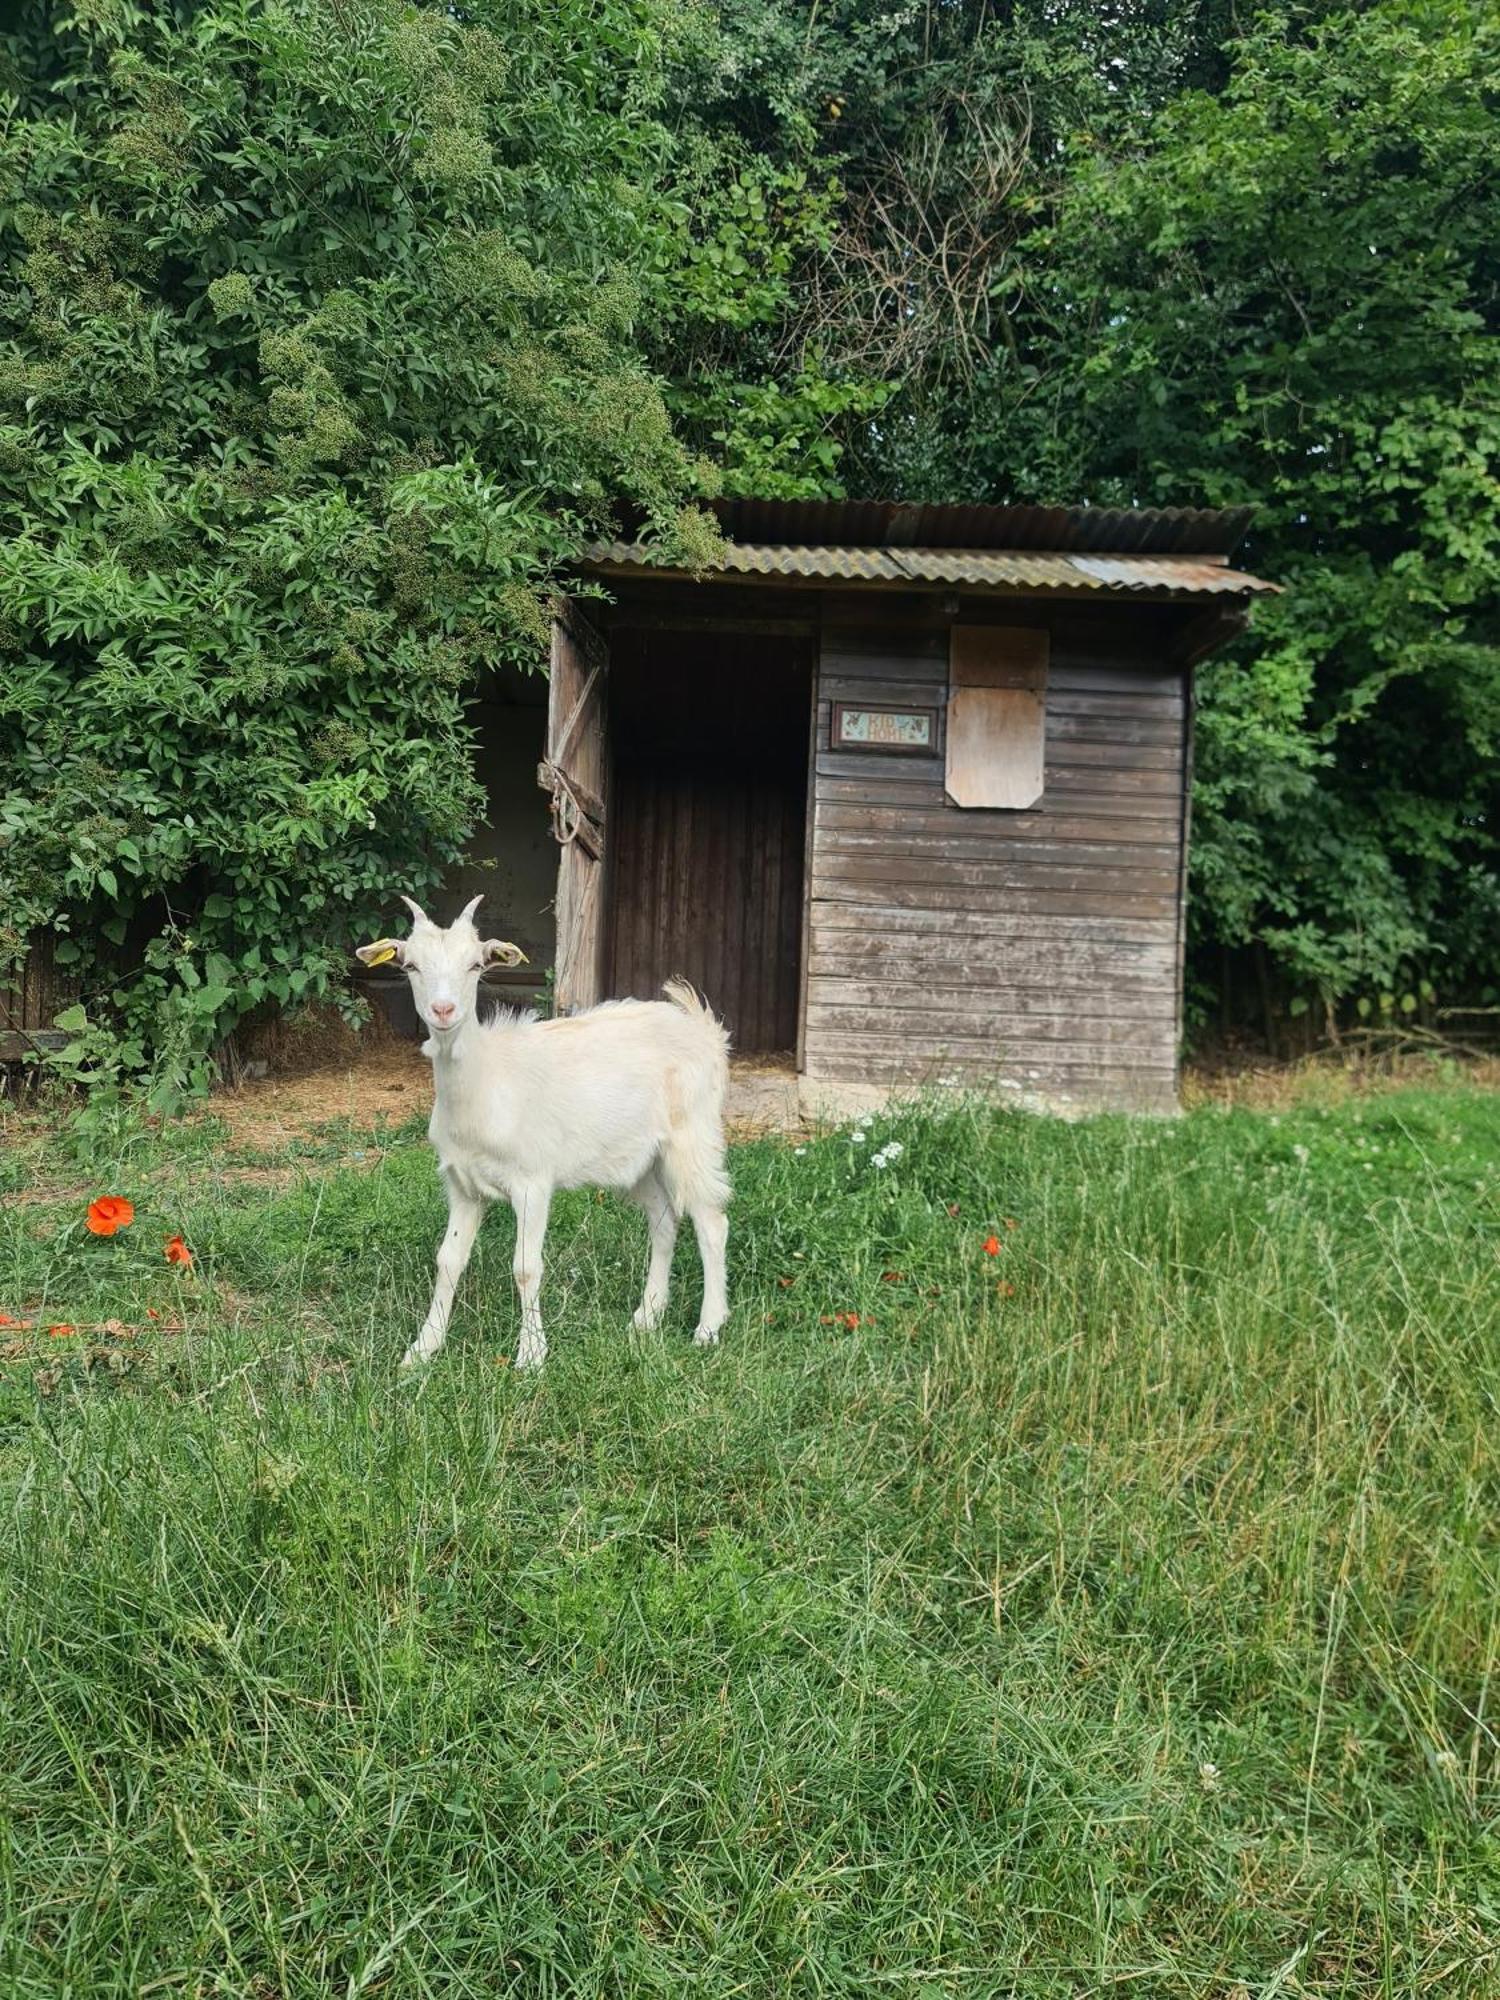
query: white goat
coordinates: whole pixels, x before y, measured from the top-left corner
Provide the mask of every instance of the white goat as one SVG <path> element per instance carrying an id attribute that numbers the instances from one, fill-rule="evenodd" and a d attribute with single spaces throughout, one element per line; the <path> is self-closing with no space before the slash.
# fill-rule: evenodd
<path id="1" fill-rule="evenodd" d="M 715 1343 L 727 1314 L 725 1209 L 730 1191 L 724 1161 L 722 1110 L 727 1077 L 727 1034 L 695 992 L 679 980 L 665 985 L 666 1002 L 614 1001 L 549 1022 L 509 1012 L 483 1023 L 477 1017 L 477 988 L 485 965 L 521 963 L 525 956 L 513 943 L 481 941 L 473 920 L 477 896 L 446 931 L 404 896 L 414 921 L 410 937 L 362 946 L 356 955 L 368 965 L 395 960 L 408 974 L 417 1011 L 431 1033 L 422 1050 L 432 1060 L 436 1098 L 428 1130 L 448 1195 L 449 1224 L 437 1257 L 436 1283 L 428 1315 L 401 1365 L 428 1360 L 443 1345 L 455 1293 L 489 1202 L 508 1198 L 517 1215 L 513 1270 L 522 1312 L 516 1367 L 537 1367 L 547 1352 L 538 1303 L 549 1208 L 554 1189 L 588 1185 L 618 1189 L 645 1212 L 650 1234 L 649 1264 L 636 1327 L 655 1327 L 666 1304 L 679 1218 L 691 1216 L 704 1268 L 704 1293 L 696 1343 Z"/>

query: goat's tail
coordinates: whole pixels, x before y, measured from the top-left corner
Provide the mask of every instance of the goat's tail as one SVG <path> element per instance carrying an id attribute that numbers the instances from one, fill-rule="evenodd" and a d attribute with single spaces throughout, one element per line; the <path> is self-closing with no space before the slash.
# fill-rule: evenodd
<path id="1" fill-rule="evenodd" d="M 726 1063 L 729 1046 L 729 1033 L 702 996 L 690 983 L 680 977 L 672 977 L 664 983 L 663 992 L 668 1002 L 706 1029 Z"/>
<path id="2" fill-rule="evenodd" d="M 723 1110 L 728 1080 L 729 1034 L 699 993 L 682 978 L 666 981 L 663 990 L 666 1000 L 701 1030 L 701 1055 L 679 1079 L 686 1099 L 661 1156 L 670 1195 L 679 1213 L 703 1205 L 721 1211 L 731 1192 L 724 1162 Z"/>

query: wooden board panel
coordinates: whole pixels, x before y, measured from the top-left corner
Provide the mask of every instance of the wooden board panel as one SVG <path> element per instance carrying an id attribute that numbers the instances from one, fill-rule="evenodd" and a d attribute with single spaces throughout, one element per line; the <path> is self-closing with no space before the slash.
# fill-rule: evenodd
<path id="1" fill-rule="evenodd" d="M 992 889 L 929 884 L 922 881 L 874 883 L 842 880 L 833 873 L 819 877 L 814 886 L 814 903 L 833 901 L 859 906 L 867 921 L 874 906 L 892 903 L 953 914 L 987 913 L 997 907 L 998 898 Z M 1084 916 L 1142 918 L 1170 926 L 1175 922 L 1175 898 L 1125 896 L 1118 894 L 1087 894 L 1072 886 L 1066 890 L 1011 891 L 1003 897 L 1004 907 L 1013 913 L 1055 917 Z"/>
<path id="2" fill-rule="evenodd" d="M 573 1011 L 593 1005 L 602 995 L 604 939 L 604 845 L 607 825 L 608 757 L 607 709 L 608 661 L 603 642 L 577 606 L 569 605 L 552 623 L 546 759 L 537 776 L 553 795 L 553 827 L 561 842 L 556 900 L 555 1000 L 559 1011 Z"/>
<path id="3" fill-rule="evenodd" d="M 984 967 L 984 976 L 967 981 L 952 977 L 954 967 L 939 968 L 940 975 L 915 989 L 896 976 L 880 977 L 878 967 L 837 967 L 830 975 L 816 963 L 809 970 L 808 1006 L 833 1010 L 879 1010 L 883 1022 L 894 1023 L 915 1012 L 934 1027 L 955 1028 L 961 1019 L 975 1024 L 979 1032 L 1005 1034 L 1025 1032 L 1014 1023 L 1057 1023 L 1065 1033 L 1071 1025 L 1089 1023 L 1096 1039 L 1111 1040 L 1114 1026 L 1128 1024 L 1160 1025 L 1159 980 L 1143 979 L 1110 985 L 1107 999 L 1101 982 L 1090 999 L 1079 1003 L 1053 986 L 1021 986 L 1006 978 L 1000 966 Z M 847 976 L 862 970 L 866 977 Z"/>
<path id="4" fill-rule="evenodd" d="M 965 808 L 1024 810 L 1042 796 L 1049 637 L 1045 631 L 1020 631 L 956 625 L 951 629 L 945 757 L 945 790 L 956 805 Z"/>
<path id="5" fill-rule="evenodd" d="M 1075 856 L 1080 862 L 1116 858 L 1122 845 L 1131 849 L 1131 863 L 1147 860 L 1175 867 L 1178 849 L 1178 830 L 1172 821 L 1076 815 L 1040 810 L 1018 817 L 1006 837 L 1021 850 L 1034 845 L 1071 845 L 1083 850 Z M 856 841 L 866 846 L 922 850 L 924 844 L 938 843 L 951 851 L 994 847 L 993 836 L 983 823 L 967 817 L 955 827 L 938 806 L 862 806 L 831 800 L 818 807 L 816 824 L 845 847 Z"/>
<path id="6" fill-rule="evenodd" d="M 1151 921 L 1122 916 L 1113 911 L 1101 919 L 1082 916 L 1072 909 L 1059 916 L 1026 913 L 993 904 L 969 912 L 961 926 L 955 926 L 949 911 L 878 900 L 874 895 L 856 902 L 819 901 L 818 933 L 859 932 L 870 937 L 904 935 L 931 940 L 940 938 L 961 943 L 1029 939 L 1052 942 L 1126 942 L 1170 947 L 1175 934 L 1175 918 Z"/>

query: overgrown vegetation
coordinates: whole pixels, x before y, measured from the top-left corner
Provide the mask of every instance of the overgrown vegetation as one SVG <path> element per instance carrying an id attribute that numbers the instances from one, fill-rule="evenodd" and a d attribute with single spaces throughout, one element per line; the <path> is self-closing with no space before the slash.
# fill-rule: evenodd
<path id="1" fill-rule="evenodd" d="M 12 270 L 0 307 L 0 482 L 8 523 L 0 558 L 0 948 L 16 953 L 34 929 L 60 930 L 58 956 L 125 1028 L 142 1062 L 165 1049 L 200 1053 L 246 1009 L 339 989 L 351 931 L 384 909 L 393 883 L 417 890 L 460 852 L 479 806 L 464 708 L 479 676 L 500 661 L 541 662 L 551 581 L 625 494 L 686 551 L 703 548 L 707 524 L 684 504 L 711 477 L 681 446 L 640 351 L 639 325 L 684 313 L 676 289 L 697 265 L 665 85 L 664 40 L 691 24 L 672 4 L 534 5 L 455 13 L 360 0 L 267 7 L 254 0 L 163 7 L 99 0 L 68 10 L 26 5 L 1 37 L 0 232 Z"/>
<path id="2" fill-rule="evenodd" d="M 1288 1994 L 1481 2000 L 1500 1976 L 1494 1544 L 1500 1141 L 1495 1098 L 1453 1087 L 1264 1115 L 1202 1111 L 1175 1125 L 1109 1119 L 1075 1127 L 963 1111 L 735 1150 L 734 1316 L 719 1352 L 693 1351 L 691 1252 L 665 1329 L 629 1332 L 644 1253 L 638 1217 L 584 1193 L 559 1204 L 547 1291 L 554 1347 L 542 1381 L 515 1380 L 507 1221 L 491 1219 L 446 1352 L 419 1383 L 393 1367 L 423 1308 L 442 1203 L 419 1137 L 333 1127 L 282 1160 L 236 1157 L 210 1126 L 83 1188 L 47 1186 L 51 1157 L 19 1134 L 8 1155 L 43 1198 L 0 1208 L 0 1308 L 33 1327 L 0 1332 L 0 1981 L 16 1997 L 59 1993 L 720 1995 Z M 132 1227 L 98 1240 L 83 1227 L 90 1195 L 130 1196 Z M 187 1271 L 162 1256 L 177 1231 L 197 1259 Z"/>

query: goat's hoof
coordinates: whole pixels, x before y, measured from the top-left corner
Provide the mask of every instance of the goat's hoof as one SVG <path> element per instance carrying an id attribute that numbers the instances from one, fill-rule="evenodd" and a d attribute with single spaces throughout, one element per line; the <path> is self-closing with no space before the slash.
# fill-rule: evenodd
<path id="1" fill-rule="evenodd" d="M 429 1361 L 430 1356 L 414 1346 L 403 1355 L 399 1364 L 400 1372 L 409 1372 Z"/>
<path id="2" fill-rule="evenodd" d="M 660 1324 L 664 1308 L 652 1308 L 643 1304 L 632 1316 L 631 1324 L 634 1329 L 642 1331 L 654 1331 Z"/>
<path id="3" fill-rule="evenodd" d="M 518 1350 L 514 1364 L 514 1371 L 518 1373 L 537 1371 L 542 1367 L 547 1349 L 543 1347 L 523 1347 Z"/>
<path id="4" fill-rule="evenodd" d="M 718 1344 L 720 1339 L 720 1329 L 701 1326 L 695 1330 L 693 1338 L 694 1344 L 700 1347 L 705 1347 Z"/>

